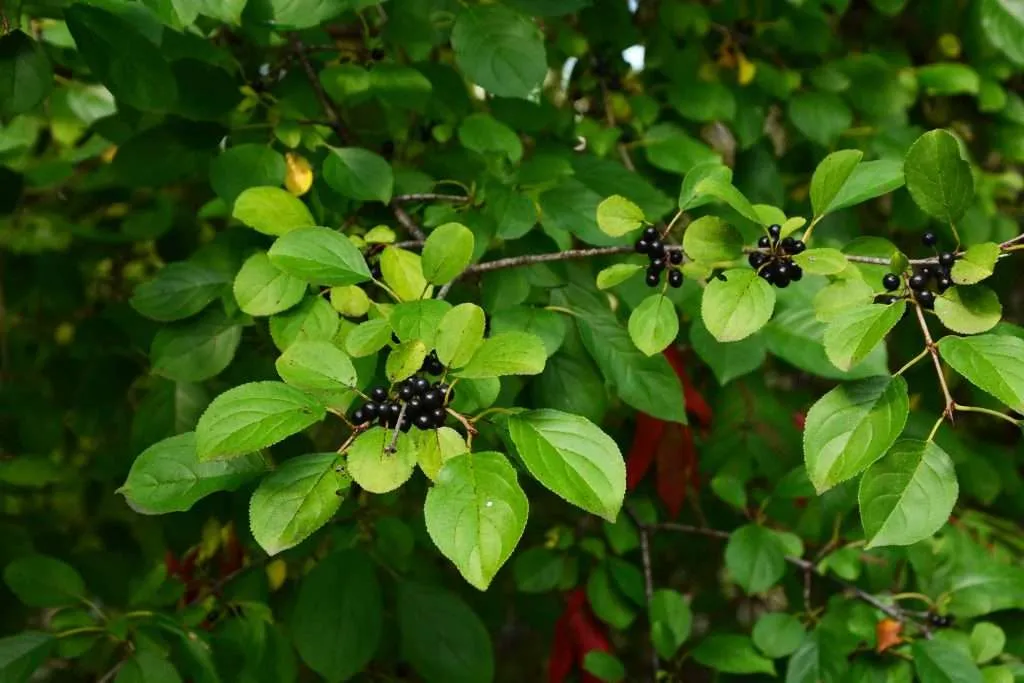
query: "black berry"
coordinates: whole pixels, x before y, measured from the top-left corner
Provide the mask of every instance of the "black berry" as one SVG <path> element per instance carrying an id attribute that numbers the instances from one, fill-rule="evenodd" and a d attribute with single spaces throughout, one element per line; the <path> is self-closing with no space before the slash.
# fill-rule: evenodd
<path id="1" fill-rule="evenodd" d="M 646 284 L 650 287 L 654 287 L 658 286 L 660 278 L 660 271 L 655 270 L 648 268 L 645 279 Z"/>
<path id="2" fill-rule="evenodd" d="M 803 273 L 802 268 L 798 265 L 792 262 L 789 267 L 789 278 L 791 282 L 796 282 L 802 279 Z"/>
<path id="3" fill-rule="evenodd" d="M 919 303 L 926 308 L 931 308 L 934 304 L 935 298 L 935 294 L 928 290 L 916 292 L 915 297 Z"/>
<path id="4" fill-rule="evenodd" d="M 950 252 L 945 252 L 939 255 L 939 263 L 943 266 L 947 267 L 951 267 L 954 263 L 956 259 L 956 255 Z"/>
<path id="5" fill-rule="evenodd" d="M 352 419 L 355 424 L 362 424 L 367 421 L 367 417 L 362 409 L 356 409 L 352 414 Z"/>
<path id="6" fill-rule="evenodd" d="M 403 382 L 398 389 L 398 395 L 402 400 L 407 401 L 412 398 L 415 392 L 413 388 L 409 383 Z"/>
<path id="7" fill-rule="evenodd" d="M 764 249 L 770 248 L 771 244 L 771 239 L 767 236 L 762 236 L 758 239 L 757 246 Z"/>
<path id="8" fill-rule="evenodd" d="M 770 283 L 774 283 L 774 269 L 770 267 L 765 267 L 758 271 L 758 275 L 763 279 Z"/>
<path id="9" fill-rule="evenodd" d="M 668 275 L 668 282 L 670 286 L 674 288 L 678 288 L 682 286 L 683 282 L 683 276 L 681 271 L 677 270 L 671 270 Z"/>
<path id="10" fill-rule="evenodd" d="M 926 246 L 930 247 L 936 245 L 938 240 L 937 235 L 932 232 L 926 232 L 922 237 L 922 243 Z"/>
<path id="11" fill-rule="evenodd" d="M 647 241 L 642 239 L 637 241 L 635 245 L 635 251 L 639 253 L 645 254 L 650 251 L 650 243 Z"/>
<path id="12" fill-rule="evenodd" d="M 429 383 L 425 378 L 419 377 L 412 380 L 414 392 L 421 393 L 425 391 L 429 388 Z"/>
<path id="13" fill-rule="evenodd" d="M 802 253 L 806 250 L 806 245 L 804 241 L 800 240 L 795 240 L 792 248 L 789 253 L 794 255 Z"/>
<path id="14" fill-rule="evenodd" d="M 780 244 L 783 250 L 788 254 L 792 254 L 796 241 L 792 236 L 787 236 L 782 239 Z"/>
<path id="15" fill-rule="evenodd" d="M 649 268 L 659 272 L 662 270 L 664 270 L 667 264 L 664 258 L 656 258 L 651 260 Z"/>
<path id="16" fill-rule="evenodd" d="M 388 395 L 386 390 L 382 387 L 376 387 L 371 390 L 370 395 L 373 400 L 377 402 L 382 402 L 386 400 Z"/>
<path id="17" fill-rule="evenodd" d="M 927 285 L 927 280 L 926 276 L 919 274 L 914 274 L 909 280 L 909 284 L 910 288 L 916 291 L 924 290 Z"/>
<path id="18" fill-rule="evenodd" d="M 649 252 L 651 256 L 660 257 L 664 255 L 665 249 L 664 243 L 660 239 L 656 239 L 650 242 Z"/>
<path id="19" fill-rule="evenodd" d="M 438 407 L 442 404 L 443 396 L 435 389 L 429 389 L 423 393 L 422 398 L 423 405 L 432 408 Z"/>
<path id="20" fill-rule="evenodd" d="M 364 414 L 369 421 L 377 417 L 379 411 L 379 407 L 377 403 L 372 402 L 368 402 L 361 409 Z"/>
<path id="21" fill-rule="evenodd" d="M 749 254 L 748 261 L 752 268 L 757 269 L 767 261 L 768 257 L 764 253 L 756 251 Z"/>
<path id="22" fill-rule="evenodd" d="M 897 297 L 892 295 L 877 295 L 874 299 L 874 303 L 879 304 L 889 305 L 893 303 L 897 300 Z"/>
<path id="23" fill-rule="evenodd" d="M 882 280 L 883 287 L 888 291 L 893 291 L 897 289 L 900 284 L 900 280 L 898 276 L 894 274 L 890 273 L 884 276 Z"/>
<path id="24" fill-rule="evenodd" d="M 946 276 L 940 276 L 937 281 L 937 288 L 940 293 L 945 292 L 953 284 L 951 279 Z"/>
<path id="25" fill-rule="evenodd" d="M 446 411 L 442 408 L 435 408 L 431 414 L 435 423 L 438 427 L 443 426 L 446 419 Z"/>
<path id="26" fill-rule="evenodd" d="M 777 224 L 773 224 L 769 226 L 768 231 L 772 238 L 776 239 L 780 236 L 781 232 L 781 225 Z"/>
<path id="27" fill-rule="evenodd" d="M 657 230 L 653 227 L 649 227 L 644 230 L 642 234 L 644 239 L 649 242 L 652 242 L 658 238 L 659 234 Z"/>
<path id="28" fill-rule="evenodd" d="M 775 272 L 775 276 L 776 280 L 783 278 L 789 280 L 790 271 L 790 267 L 784 262 L 779 262 L 774 266 Z"/>
<path id="29" fill-rule="evenodd" d="M 430 415 L 425 414 L 421 414 L 416 417 L 415 421 L 415 425 L 421 430 L 425 430 L 429 429 L 433 427 L 433 421 Z"/>
<path id="30" fill-rule="evenodd" d="M 675 265 L 680 265 L 683 260 L 683 256 L 682 251 L 677 249 L 672 251 L 669 256 L 669 262 Z"/>

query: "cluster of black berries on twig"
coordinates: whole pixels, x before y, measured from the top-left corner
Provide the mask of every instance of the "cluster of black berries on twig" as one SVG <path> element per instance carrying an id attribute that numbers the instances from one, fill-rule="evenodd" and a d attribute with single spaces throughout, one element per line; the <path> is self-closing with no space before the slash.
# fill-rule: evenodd
<path id="1" fill-rule="evenodd" d="M 657 287 L 660 282 L 661 273 L 668 268 L 668 284 L 674 288 L 682 287 L 683 281 L 683 275 L 679 267 L 684 259 L 681 251 L 677 249 L 668 249 L 661 239 L 657 230 L 652 227 L 645 229 L 641 237 L 635 244 L 636 252 L 647 255 L 650 262 L 646 272 L 646 284 L 650 287 Z"/>
<path id="2" fill-rule="evenodd" d="M 390 396 L 384 387 L 374 387 L 370 393 L 370 400 L 352 413 L 351 420 L 358 426 L 376 421 L 380 427 L 397 428 L 406 433 L 414 426 L 422 430 L 434 429 L 444 426 L 447 414 L 446 407 L 454 397 L 454 389 L 443 383 L 431 383 L 423 377 L 414 377 L 399 383 L 395 386 L 394 396 Z M 406 409 L 402 416 L 403 404 Z M 399 415 L 403 418 L 399 424 Z"/>
<path id="3" fill-rule="evenodd" d="M 749 264 L 757 271 L 759 276 L 779 288 L 786 288 L 791 282 L 802 280 L 803 272 L 800 266 L 792 261 L 792 256 L 803 252 L 806 248 L 805 242 L 789 236 L 780 239 L 781 231 L 781 226 L 776 223 L 768 227 L 768 234 L 760 237 L 757 244 L 758 250 L 751 253 L 748 258 Z"/>
<path id="4" fill-rule="evenodd" d="M 936 296 L 940 295 L 953 285 L 951 274 L 952 267 L 956 260 L 956 254 L 949 252 L 938 253 L 938 263 L 920 266 L 914 269 L 910 277 L 906 279 L 906 287 L 898 275 L 891 273 L 886 274 L 882 280 L 882 284 L 887 293 L 902 290 L 900 294 L 884 294 L 876 297 L 876 303 L 890 304 L 900 299 L 912 296 L 922 306 L 929 309 L 933 307 Z M 935 233 L 927 232 L 922 236 L 922 242 L 925 246 L 934 247 L 938 241 Z"/>
<path id="5" fill-rule="evenodd" d="M 426 373 L 433 375 L 441 375 L 446 371 L 444 366 L 438 357 L 436 351 L 431 351 L 424 360 L 422 365 L 420 371 Z"/>
<path id="6" fill-rule="evenodd" d="M 935 628 L 946 628 L 951 626 L 954 622 L 954 617 L 951 615 L 941 615 L 934 612 L 929 612 L 927 617 L 930 625 Z"/>

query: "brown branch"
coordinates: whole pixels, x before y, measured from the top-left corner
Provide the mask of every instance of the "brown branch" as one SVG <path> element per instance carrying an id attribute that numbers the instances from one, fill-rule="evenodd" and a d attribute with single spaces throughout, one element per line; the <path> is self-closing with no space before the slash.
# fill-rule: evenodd
<path id="1" fill-rule="evenodd" d="M 471 201 L 471 197 L 459 195 L 436 193 L 408 193 L 410 194 L 397 195 L 392 198 L 392 202 L 397 203 L 401 203 L 423 201 L 449 201 L 459 203 L 465 203 Z"/>
<path id="2" fill-rule="evenodd" d="M 944 398 L 945 404 L 943 414 L 945 418 L 952 422 L 954 418 L 955 403 L 951 395 L 943 370 L 937 347 L 933 340 L 925 318 L 923 312 L 922 307 L 915 301 L 912 305 L 914 306 L 917 318 L 925 340 L 926 347 L 933 360 L 937 376 Z"/>
<path id="3" fill-rule="evenodd" d="M 385 452 L 393 454 L 397 449 L 397 442 L 399 437 L 400 431 L 406 412 L 408 404 L 407 402 L 403 402 L 398 416 L 392 437 L 389 444 L 385 449 Z"/>
<path id="4" fill-rule="evenodd" d="M 397 220 L 409 234 L 417 240 L 422 241 L 426 240 L 426 235 L 421 228 L 402 207 L 396 203 L 392 203 L 392 210 Z"/>
<path id="5" fill-rule="evenodd" d="M 652 565 L 650 549 L 650 528 L 643 524 L 633 509 L 627 506 L 625 510 L 639 530 L 641 555 L 644 580 L 644 587 L 648 618 L 648 623 L 653 627 L 650 617 L 650 613 L 654 592 Z M 651 683 L 657 683 L 660 666 L 659 654 L 653 645 L 653 630 L 649 635 L 649 645 L 651 649 Z"/>
<path id="6" fill-rule="evenodd" d="M 305 46 L 297 36 L 293 35 L 290 38 L 290 43 L 294 52 L 302 67 L 307 79 L 328 119 L 327 123 L 341 140 L 347 143 L 349 139 L 348 133 L 342 124 L 341 118 L 336 108 L 324 89 L 314 68 L 309 60 Z"/>

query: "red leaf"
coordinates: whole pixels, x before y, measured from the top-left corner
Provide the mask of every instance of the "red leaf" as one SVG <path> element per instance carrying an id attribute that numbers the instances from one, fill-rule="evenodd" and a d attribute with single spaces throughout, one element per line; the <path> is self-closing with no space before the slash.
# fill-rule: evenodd
<path id="1" fill-rule="evenodd" d="M 569 624 L 569 615 L 565 612 L 556 623 L 550 659 L 548 665 L 548 677 L 549 683 L 561 683 L 572 672 L 574 656 L 574 649 L 572 635 Z"/>
<path id="2" fill-rule="evenodd" d="M 806 414 L 802 412 L 797 412 L 792 415 L 793 422 L 796 427 L 799 431 L 804 431 L 805 427 L 806 418 Z"/>
<path id="3" fill-rule="evenodd" d="M 704 398 L 702 394 L 695 389 L 685 369 L 684 362 L 681 354 L 675 346 L 669 346 L 663 353 L 682 383 L 686 409 L 698 422 L 702 426 L 706 427 L 710 425 L 713 416 L 711 407 Z"/>
<path id="4" fill-rule="evenodd" d="M 586 604 L 586 593 L 581 587 L 568 594 L 566 608 L 556 624 L 551 657 L 549 661 L 548 674 L 549 683 L 561 683 L 571 673 L 574 661 L 582 672 L 583 661 L 587 653 L 595 650 L 610 651 L 611 647 L 601 625 L 597 623 Z M 601 683 L 598 679 L 584 672 L 581 680 L 585 683 Z"/>
<path id="5" fill-rule="evenodd" d="M 673 518 L 678 517 L 690 486 L 696 490 L 699 483 L 697 475 L 697 455 L 691 429 L 686 426 L 673 424 L 666 432 L 656 452 L 657 474 L 656 488 L 659 496 Z"/>
<path id="6" fill-rule="evenodd" d="M 667 423 L 644 413 L 637 413 L 636 429 L 633 442 L 626 461 L 627 477 L 627 490 L 631 490 L 643 479 L 653 462 L 656 449 L 664 431 Z"/>

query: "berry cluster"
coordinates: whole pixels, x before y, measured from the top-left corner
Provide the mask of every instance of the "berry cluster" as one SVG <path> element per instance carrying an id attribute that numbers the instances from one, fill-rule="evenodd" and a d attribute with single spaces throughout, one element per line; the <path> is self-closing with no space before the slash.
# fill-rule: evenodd
<path id="1" fill-rule="evenodd" d="M 431 351 L 427 357 L 424 360 L 420 371 L 426 373 L 433 375 L 441 375 L 445 372 L 445 368 L 438 357 L 436 351 Z"/>
<path id="2" fill-rule="evenodd" d="M 801 240 L 796 239 L 790 236 L 780 239 L 781 231 L 781 225 L 775 224 L 768 227 L 768 234 L 760 237 L 757 244 L 758 250 L 751 253 L 748 258 L 749 264 L 758 271 L 758 275 L 776 287 L 785 288 L 792 282 L 800 281 L 803 275 L 802 268 L 797 264 L 792 262 L 792 256 L 804 252 L 807 245 Z"/>
<path id="3" fill-rule="evenodd" d="M 890 304 L 911 294 L 920 305 L 926 308 L 932 308 L 937 294 L 942 294 L 953 284 L 951 277 L 951 269 L 957 258 L 953 252 L 943 252 L 938 255 L 938 263 L 917 267 L 906 281 L 906 286 L 910 291 L 904 290 L 902 295 L 887 294 L 876 297 L 876 303 Z M 889 273 L 882 278 L 882 285 L 887 292 L 895 292 L 903 286 L 901 278 L 897 274 Z M 925 246 L 934 247 L 937 242 L 936 233 L 928 232 L 922 236 L 922 242 Z"/>
<path id="4" fill-rule="evenodd" d="M 379 426 L 390 428 L 397 427 L 406 433 L 414 426 L 422 430 L 435 429 L 443 426 L 446 419 L 446 407 L 454 397 L 454 389 L 443 383 L 432 383 L 421 377 L 415 377 L 400 382 L 395 387 L 395 397 L 389 397 L 388 391 L 383 387 L 374 387 L 370 393 L 370 400 L 352 413 L 351 418 L 355 424 L 362 425 L 376 420 Z M 400 425 L 399 417 L 402 413 L 403 403 L 406 409 Z"/>
<path id="5" fill-rule="evenodd" d="M 684 259 L 681 251 L 677 249 L 669 250 L 660 238 L 658 231 L 652 227 L 645 229 L 641 237 L 635 244 L 636 253 L 646 254 L 650 262 L 646 272 L 646 284 L 650 287 L 657 287 L 660 282 L 661 273 L 668 268 L 668 284 L 674 288 L 682 287 L 683 275 L 679 267 Z"/>
<path id="6" fill-rule="evenodd" d="M 928 621 L 930 625 L 936 628 L 946 628 L 952 626 L 955 618 L 951 615 L 940 615 L 931 611 L 928 615 Z"/>

